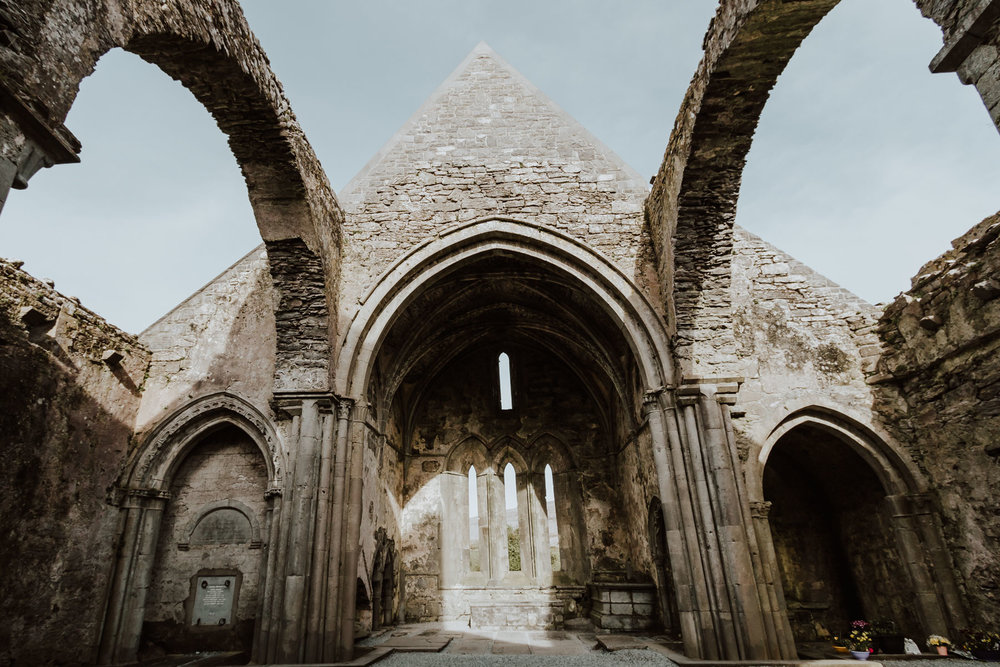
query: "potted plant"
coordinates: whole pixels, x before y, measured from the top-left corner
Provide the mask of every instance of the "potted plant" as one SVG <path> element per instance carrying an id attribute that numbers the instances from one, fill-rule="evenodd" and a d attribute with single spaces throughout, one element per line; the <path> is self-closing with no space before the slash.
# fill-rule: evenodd
<path id="1" fill-rule="evenodd" d="M 838 653 L 847 653 L 848 649 L 845 640 L 838 636 L 834 635 L 831 640 L 832 645 L 834 650 Z"/>
<path id="2" fill-rule="evenodd" d="M 948 648 L 950 647 L 951 643 L 949 639 L 940 635 L 932 634 L 927 638 L 927 646 L 936 650 L 938 654 L 944 656 L 948 655 Z"/>
<path id="3" fill-rule="evenodd" d="M 996 661 L 1000 661 L 1000 633 L 988 631 L 976 630 L 963 630 L 964 639 L 962 647 L 965 651 L 970 653 L 976 658 L 981 660 Z"/>
<path id="4" fill-rule="evenodd" d="M 904 643 L 905 637 L 898 633 L 895 623 L 891 620 L 877 620 L 872 622 L 871 627 L 871 632 L 873 636 L 873 648 L 876 652 L 888 654 L 902 654 L 905 652 Z"/>
<path id="5" fill-rule="evenodd" d="M 873 636 L 871 630 L 871 626 L 868 622 L 861 620 L 856 620 L 851 623 L 851 628 L 850 633 L 847 638 L 847 644 L 853 657 L 858 660 L 867 660 L 872 651 Z"/>

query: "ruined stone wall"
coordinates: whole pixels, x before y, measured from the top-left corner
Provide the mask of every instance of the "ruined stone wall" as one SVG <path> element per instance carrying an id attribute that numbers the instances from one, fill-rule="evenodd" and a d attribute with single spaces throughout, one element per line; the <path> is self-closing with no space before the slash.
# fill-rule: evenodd
<path id="1" fill-rule="evenodd" d="M 0 629 L 0 662 L 77 664 L 95 659 L 114 549 L 119 511 L 107 503 L 106 495 L 127 456 L 141 390 L 150 355 L 135 337 L 120 331 L 84 307 L 19 269 L 19 265 L 4 261 L 0 263 L 0 428 L 3 435 L 5 463 L 0 481 L 0 525 L 5 545 L 0 561 L 0 598 L 5 620 Z"/>
<path id="2" fill-rule="evenodd" d="M 168 652 L 249 649 L 257 610 L 265 508 L 264 494 L 268 482 L 266 466 L 260 451 L 251 438 L 238 429 L 230 427 L 207 435 L 182 461 L 170 485 L 170 496 L 162 520 L 152 579 L 146 602 L 142 651 L 148 651 L 152 644 Z M 235 616 L 221 627 L 203 623 L 197 625 L 193 605 L 192 578 L 198 575 L 218 575 L 236 573 L 240 580 Z M 231 505 L 239 502 L 239 510 L 220 508 L 206 517 L 206 511 L 223 503 Z M 249 510 L 251 517 L 243 518 L 244 509 Z M 257 534 L 254 528 L 251 518 L 256 520 Z"/>
<path id="3" fill-rule="evenodd" d="M 642 274 L 642 202 L 647 189 L 639 176 L 485 46 L 481 45 L 339 195 L 349 216 L 344 227 L 344 283 L 342 304 L 351 305 L 392 262 L 448 225 L 491 216 L 504 216 L 553 227 L 581 239 L 602 252 L 629 276 L 638 276 L 641 287 L 655 283 Z"/>
<path id="4" fill-rule="evenodd" d="M 550 354 L 518 346 L 506 349 L 511 354 L 514 382 L 514 408 L 508 413 L 500 411 L 495 386 L 496 355 L 488 349 L 461 356 L 432 380 L 414 413 L 405 462 L 402 553 L 405 588 L 406 617 L 410 620 L 434 620 L 442 615 L 442 597 L 438 589 L 443 559 L 461 559 L 461 554 L 449 554 L 441 541 L 442 493 L 441 473 L 445 470 L 448 455 L 452 448 L 470 438 L 481 440 L 495 457 L 509 444 L 528 459 L 543 437 L 565 443 L 579 471 L 579 484 L 584 497 L 570 500 L 582 508 L 585 535 L 580 535 L 588 569 L 592 577 L 622 579 L 629 559 L 627 525 L 623 519 L 616 456 L 608 447 L 609 434 L 599 409 L 574 373 Z M 449 610 L 452 615 L 466 613 L 471 597 L 454 603 L 466 608 Z M 570 525 L 559 525 L 561 540 L 563 531 L 580 529 Z M 517 584 L 501 584 L 501 588 L 517 588 Z"/>
<path id="5" fill-rule="evenodd" d="M 275 363 L 275 299 L 265 251 L 262 245 L 247 255 L 142 333 L 139 338 L 152 354 L 137 425 L 137 432 L 144 432 L 180 406 L 199 396 L 219 391 L 228 391 L 246 398 L 267 414 Z"/>
<path id="6" fill-rule="evenodd" d="M 738 397 L 738 409 L 746 415 L 733 421 L 742 457 L 750 452 L 752 462 L 771 429 L 791 411 L 812 405 L 831 408 L 866 424 L 871 423 L 871 393 L 864 374 L 873 367 L 880 347 L 874 329 L 880 311 L 744 229 L 734 228 L 731 295 L 739 374 L 744 378 Z"/>
<path id="7" fill-rule="evenodd" d="M 876 405 L 883 423 L 897 438 L 909 444 L 914 457 L 932 484 L 942 512 L 943 530 L 956 567 L 959 586 L 964 587 L 972 625 L 991 628 L 1000 625 L 1000 510 L 997 499 L 997 477 L 1000 472 L 1000 303 L 1000 286 L 995 279 L 1000 263 L 1000 214 L 988 218 L 953 243 L 953 249 L 925 265 L 913 280 L 912 288 L 889 305 L 879 323 L 879 334 L 884 345 L 874 381 Z"/>
<path id="8" fill-rule="evenodd" d="M 116 46 L 137 54 L 183 84 L 212 115 L 223 132 L 244 175 L 256 223 L 271 252 L 277 298 L 278 364 L 274 378 L 280 390 L 328 390 L 330 341 L 336 337 L 335 321 L 328 313 L 336 310 L 340 268 L 340 225 L 343 215 L 322 169 L 295 118 L 268 61 L 235 0 L 186 0 L 166 4 L 123 2 L 116 0 L 30 0 L 20 9 L 4 12 L 6 38 L 0 48 L 0 89 L 5 109 L 17 111 L 0 115 L 0 198 L 12 184 L 22 187 L 35 169 L 46 164 L 78 161 L 79 144 L 62 125 L 83 79 L 93 71 L 100 56 Z M 34 165 L 29 174 L 20 174 L 25 163 Z"/>
<path id="9" fill-rule="evenodd" d="M 358 576 L 370 594 L 373 590 L 373 570 L 381 540 L 392 540 L 397 573 L 399 560 L 398 554 L 402 539 L 402 509 L 403 484 L 401 416 L 394 411 L 387 416 L 384 433 L 370 427 L 367 434 L 367 442 L 363 455 L 363 514 L 361 526 L 361 553 Z M 372 617 L 368 614 L 364 616 L 356 632 L 356 636 L 363 636 L 371 630 Z M 393 596 L 395 605 L 398 591 Z M 372 420 L 371 425 L 378 423 Z"/>
<path id="10" fill-rule="evenodd" d="M 630 418 L 617 420 L 617 433 L 615 441 L 620 449 L 618 456 L 619 487 L 622 495 L 623 516 L 627 523 L 627 550 L 629 554 L 628 570 L 629 578 L 634 581 L 652 581 L 654 574 L 649 527 L 649 503 L 655 498 L 659 499 L 659 490 L 657 474 L 653 461 L 652 435 L 644 417 L 636 411 Z M 633 377 L 631 381 L 631 401 L 634 406 L 642 406 L 643 394 L 637 378 Z"/>

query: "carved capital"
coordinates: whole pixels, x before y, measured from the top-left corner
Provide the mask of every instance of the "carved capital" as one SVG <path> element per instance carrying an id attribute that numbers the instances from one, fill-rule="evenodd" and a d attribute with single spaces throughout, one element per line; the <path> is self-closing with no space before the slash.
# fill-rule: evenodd
<path id="1" fill-rule="evenodd" d="M 665 389 L 664 387 L 658 387 L 658 388 L 647 390 L 643 393 L 642 406 L 643 414 L 647 414 L 661 407 L 661 402 L 660 400 L 664 393 Z"/>
<path id="2" fill-rule="evenodd" d="M 750 504 L 751 516 L 755 519 L 768 519 L 769 514 L 772 504 L 770 501 L 752 501 Z"/>
<path id="3" fill-rule="evenodd" d="M 355 402 L 353 399 L 342 397 L 336 397 L 337 409 L 337 416 L 338 420 L 346 420 L 350 418 L 351 412 L 354 406 Z"/>

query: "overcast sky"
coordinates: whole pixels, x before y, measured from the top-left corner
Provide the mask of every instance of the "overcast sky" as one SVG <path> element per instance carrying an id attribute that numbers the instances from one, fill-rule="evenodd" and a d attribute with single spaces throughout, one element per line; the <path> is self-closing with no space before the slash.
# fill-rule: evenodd
<path id="1" fill-rule="evenodd" d="M 951 240 L 997 209 L 1000 139 L 974 88 L 961 85 L 954 74 L 931 75 L 926 66 L 941 46 L 940 31 L 906 0 L 844 0 L 805 41 L 774 89 L 749 156 L 736 221 L 871 302 L 892 300 L 922 264 L 946 250 Z M 361 2 L 244 0 L 243 6 L 335 190 L 340 190 L 481 39 L 645 176 L 658 169 L 680 102 L 701 55 L 701 42 L 716 3 L 709 0 L 539 0 L 367 1 Z M 138 333 L 260 242 L 241 174 L 213 120 L 185 89 L 139 58 L 116 50 L 101 59 L 94 75 L 85 80 L 66 124 L 83 142 L 82 163 L 41 170 L 25 191 L 13 191 L 0 218 L 0 256 L 24 260 L 26 268 L 126 330 Z"/>

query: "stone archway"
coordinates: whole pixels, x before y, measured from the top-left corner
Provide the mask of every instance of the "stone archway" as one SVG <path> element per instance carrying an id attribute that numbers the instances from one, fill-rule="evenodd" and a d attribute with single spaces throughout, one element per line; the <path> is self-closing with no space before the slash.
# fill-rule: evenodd
<path id="1" fill-rule="evenodd" d="M 627 423 L 642 418 L 644 408 L 660 414 L 659 388 L 672 384 L 672 364 L 663 324 L 644 296 L 620 270 L 585 244 L 551 228 L 511 219 L 490 218 L 449 228 L 390 267 L 369 290 L 344 337 L 338 356 L 336 393 L 356 402 L 356 414 L 377 425 L 377 431 L 360 427 L 352 429 L 350 447 L 365 450 L 365 440 L 385 438 L 380 433 L 407 432 L 415 410 L 444 383 L 440 375 L 462 382 L 454 363 L 460 357 L 468 360 L 468 374 L 491 384 L 498 353 L 509 352 L 516 384 L 531 383 L 532 368 L 553 367 L 553 376 L 579 387 L 573 395 L 593 407 L 577 412 L 594 422 L 594 430 L 609 438 L 617 419 Z M 496 413 L 488 386 L 474 396 L 482 418 L 498 425 L 485 440 L 492 449 L 513 433 L 499 427 L 526 418 L 541 431 L 520 433 L 518 449 L 546 448 L 545 429 L 563 427 L 538 422 L 516 398 L 509 415 Z M 443 473 L 435 460 L 421 460 L 415 473 L 422 482 L 406 482 L 422 508 L 430 507 L 446 481 L 462 489 L 470 467 L 465 461 Z M 544 475 L 545 463 L 526 455 L 527 461 L 517 469 L 517 486 Z M 449 582 L 460 581 L 462 573 L 443 568 L 423 576 L 421 585 L 438 590 L 430 576 Z M 663 458 L 656 463 L 665 497 L 676 498 L 670 469 Z M 523 559 L 534 577 L 539 553 L 549 551 L 539 530 L 530 545 L 536 557 Z M 661 420 L 650 430 L 657 447 L 667 450 L 667 433 Z M 568 566 L 581 574 L 590 571 L 591 563 L 575 563 L 570 555 L 578 547 L 566 545 Z M 411 613 L 437 619 L 437 603 L 429 596 L 425 605 Z M 406 526 L 421 526 L 435 519 L 427 513 L 406 518 Z M 541 515 L 538 497 L 517 506 Z M 571 510 L 562 517 L 570 539 L 581 533 L 568 529 L 573 522 Z M 550 447 L 553 475 L 562 475 L 554 449 Z M 572 468 L 557 482 L 572 490 Z M 443 512 L 458 511 L 464 504 L 445 502 Z M 644 406 L 640 401 L 647 391 L 658 397 Z M 411 452 L 405 442 L 392 446 L 399 452 Z M 405 394 L 406 402 L 397 406 L 391 397 Z M 617 567 L 614 555 L 603 567 Z M 464 532 L 457 530 L 454 541 L 458 543 Z M 670 511 L 676 513 L 676 500 L 671 500 Z M 684 577 L 685 562 L 676 567 Z M 675 530 L 670 539 L 684 538 Z M 461 496 L 452 489 L 446 497 Z M 535 526 L 529 518 L 520 525 Z M 637 525 L 645 526 L 644 512 Z M 610 494 L 618 486 L 607 484 Z M 577 575 L 564 571 L 563 578 Z"/>
<path id="2" fill-rule="evenodd" d="M 0 152 L 0 187 L 4 196 L 13 182 L 23 188 L 36 168 L 78 160 L 79 144 L 62 124 L 76 96 L 80 81 L 94 70 L 101 55 L 114 48 L 123 48 L 147 60 L 187 87 L 219 124 L 244 175 L 258 228 L 267 248 L 272 278 L 278 294 L 275 391 L 325 391 L 329 386 L 330 342 L 335 325 L 328 313 L 337 311 L 333 286 L 338 284 L 342 212 L 320 165 L 297 122 L 264 53 L 251 32 L 237 2 L 229 0 L 190 0 L 165 4 L 112 1 L 98 5 L 80 0 L 33 0 L 18 16 L 17 32 L 22 36 L 11 45 L 25 50 L 0 59 L 6 112 L 0 118 L 6 140 Z"/>
<path id="3" fill-rule="evenodd" d="M 774 428 L 760 452 L 750 490 L 762 553 L 767 554 L 779 579 L 790 626 L 797 641 L 816 641 L 830 634 L 843 634 L 851 620 L 890 620 L 907 636 L 957 630 L 964 618 L 949 564 L 942 560 L 941 537 L 935 511 L 930 505 L 918 470 L 899 449 L 868 427 L 832 410 L 811 406 L 790 414 Z"/>
<path id="4" fill-rule="evenodd" d="M 194 586 L 209 578 L 231 575 L 231 581 L 263 602 L 267 570 L 274 567 L 267 559 L 268 548 L 277 536 L 281 486 L 285 467 L 276 432 L 260 411 L 241 397 L 223 393 L 202 397 L 181 408 L 162 421 L 140 446 L 112 491 L 123 514 L 117 559 L 113 568 L 98 662 L 106 664 L 135 660 L 142 637 L 148 603 L 154 606 L 157 621 L 165 620 L 166 643 L 191 648 L 199 639 L 188 636 L 184 628 L 190 619 L 182 623 L 154 605 L 166 607 L 186 599 L 183 591 L 165 589 L 176 586 L 179 577 Z M 190 535 L 200 519 L 213 512 L 223 511 L 221 530 L 202 532 L 203 543 L 239 552 L 251 581 L 243 580 L 244 571 L 199 570 L 186 554 L 192 550 Z M 239 474 L 237 460 L 259 468 L 258 482 L 241 497 L 218 495 L 229 487 L 238 488 L 239 482 L 216 484 L 218 475 Z M 225 636 L 210 637 L 228 647 L 239 635 L 246 639 L 252 633 L 256 642 L 260 628 L 236 630 L 236 620 L 254 618 L 261 606 L 255 603 L 253 611 L 245 607 L 237 619 L 229 615 Z M 163 527 L 185 540 L 164 545 Z M 214 562 L 207 551 L 195 548 L 198 564 Z M 172 487 L 180 470 L 187 482 L 179 488 Z M 171 497 L 185 495 L 180 507 L 171 506 Z M 191 453 L 197 450 L 206 455 L 192 465 Z M 239 515 L 244 515 L 246 531 L 239 526 Z M 233 553 L 225 561 L 231 566 Z"/>
<path id="5" fill-rule="evenodd" d="M 645 207 L 670 324 L 676 326 L 678 364 L 689 373 L 699 359 L 702 373 L 707 365 L 719 366 L 709 372 L 727 374 L 725 358 L 731 358 L 734 347 L 729 293 L 733 227 L 745 161 L 767 99 L 780 74 L 811 30 L 838 4 L 840 0 L 801 0 L 793 3 L 780 0 L 722 0 L 705 37 L 703 58 L 683 101 L 661 165 Z M 946 45 L 932 63 L 933 72 L 962 70 L 964 82 L 976 83 L 996 125 L 1000 122 L 996 78 L 982 75 L 997 65 L 996 35 L 985 28 L 996 19 L 996 3 L 976 3 L 971 1 L 939 2 L 916 0 L 917 7 L 943 30 Z"/>

